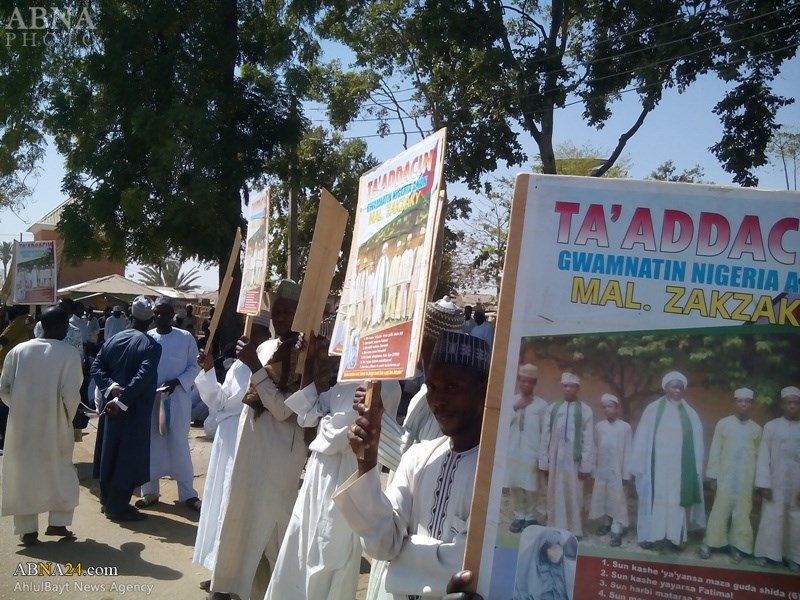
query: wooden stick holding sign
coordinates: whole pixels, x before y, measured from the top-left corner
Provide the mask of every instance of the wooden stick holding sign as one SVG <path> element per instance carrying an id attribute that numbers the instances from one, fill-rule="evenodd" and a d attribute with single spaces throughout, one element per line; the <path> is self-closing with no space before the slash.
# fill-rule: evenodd
<path id="1" fill-rule="evenodd" d="M 220 289 L 214 314 L 209 327 L 209 334 L 205 345 L 204 352 L 207 353 L 211 350 L 213 339 L 216 333 L 232 282 L 233 278 L 233 271 L 235 266 L 238 261 L 241 248 L 241 243 L 242 233 L 240 228 L 237 228 L 233 244 L 226 271 Z"/>
<path id="2" fill-rule="evenodd" d="M 349 213 L 330 192 L 323 188 L 310 251 L 297 308 L 291 330 L 303 333 L 307 341 L 317 331 L 322 320 L 343 241 Z M 297 361 L 296 372 L 302 377 L 306 361 L 306 350 L 302 349 Z"/>
<path id="3" fill-rule="evenodd" d="M 366 407 L 371 409 L 374 400 L 378 400 L 375 407 L 378 411 L 382 407 L 381 394 L 381 382 L 379 381 L 370 380 L 366 382 L 366 394 L 364 399 L 364 403 Z M 365 451 L 361 447 L 357 453 L 357 458 L 362 461 L 365 457 Z"/>

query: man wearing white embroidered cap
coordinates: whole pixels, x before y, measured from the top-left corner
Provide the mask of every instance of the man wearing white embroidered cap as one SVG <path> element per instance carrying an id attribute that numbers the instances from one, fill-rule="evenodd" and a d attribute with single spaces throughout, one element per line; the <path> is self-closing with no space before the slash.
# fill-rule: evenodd
<path id="1" fill-rule="evenodd" d="M 539 486 L 538 456 L 541 437 L 548 405 L 546 401 L 533 394 L 538 380 L 538 368 L 532 364 L 524 364 L 518 368 L 517 383 L 518 392 L 513 406 L 514 412 L 510 425 L 505 487 L 509 488 L 514 512 L 514 519 L 509 529 L 513 533 L 520 533 L 526 526 L 538 524 L 536 513 L 536 499 Z"/>
<path id="2" fill-rule="evenodd" d="M 596 450 L 593 476 L 594 480 L 589 518 L 594 520 L 601 517 L 605 520 L 600 531 L 601 536 L 611 532 L 611 546 L 620 546 L 623 531 L 629 524 L 626 494 L 624 484 L 629 483 L 631 477 L 630 468 L 632 441 L 632 431 L 630 425 L 619 418 L 620 404 L 618 397 L 609 393 L 604 393 L 601 397 L 601 403 L 606 419 L 595 424 L 595 438 Z"/>
<path id="3" fill-rule="evenodd" d="M 729 546 L 732 559 L 736 562 L 740 561 L 744 554 L 751 554 L 753 550 L 753 531 L 750 519 L 758 448 L 761 440 L 762 428 L 749 418 L 754 400 L 754 391 L 748 388 L 740 388 L 734 391 L 735 413 L 722 419 L 716 425 L 709 454 L 706 475 L 716 493 L 709 519 L 703 544 L 698 551 L 702 559 L 709 559 L 711 550 Z"/>
<path id="4" fill-rule="evenodd" d="M 638 499 L 637 533 L 640 547 L 647 549 L 652 548 L 654 543 L 666 540 L 679 549 L 687 539 L 688 528 L 705 526 L 706 521 L 702 489 L 702 472 L 704 461 L 704 451 L 702 425 L 698 415 L 683 397 L 689 380 L 681 373 L 673 370 L 662 377 L 662 387 L 665 394 L 646 407 L 634 436 L 632 472 L 635 477 Z"/>
<path id="5" fill-rule="evenodd" d="M 561 378 L 564 398 L 551 405 L 546 413 L 539 454 L 539 469 L 548 474 L 548 493 L 547 498 L 548 526 L 568 530 L 578 537 L 582 537 L 583 483 L 592 472 L 594 446 L 593 415 L 590 407 L 578 399 L 580 378 L 566 371 Z"/>
<path id="6" fill-rule="evenodd" d="M 755 484 L 762 497 L 762 509 L 754 553 L 760 565 L 767 565 L 767 559 L 776 562 L 786 561 L 792 572 L 800 572 L 800 388 L 790 385 L 781 391 L 783 416 L 769 422 L 765 425 L 758 455 Z"/>

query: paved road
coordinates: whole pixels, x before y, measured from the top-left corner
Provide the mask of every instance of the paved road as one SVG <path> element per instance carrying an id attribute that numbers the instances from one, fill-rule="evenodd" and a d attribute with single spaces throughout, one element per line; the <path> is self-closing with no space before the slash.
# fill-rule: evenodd
<path id="1" fill-rule="evenodd" d="M 83 440 L 75 445 L 74 460 L 80 479 L 80 500 L 71 529 L 78 535 L 75 542 L 46 541 L 28 548 L 22 547 L 13 532 L 11 517 L 0 518 L 0 599 L 33 599 L 40 600 L 69 599 L 102 600 L 123 598 L 133 600 L 149 598 L 172 600 L 201 600 L 206 596 L 198 587 L 201 580 L 209 578 L 210 574 L 202 567 L 191 562 L 198 515 L 186 507 L 177 504 L 176 484 L 168 480 L 162 480 L 162 502 L 156 510 L 148 510 L 148 519 L 138 523 L 115 523 L 107 520 L 100 512 L 98 482 L 91 478 L 93 449 L 95 442 L 96 424 L 93 420 L 86 429 Z M 29 569 L 28 564 L 40 561 L 58 563 L 68 569 L 68 562 L 75 571 L 79 563 L 84 572 L 89 566 L 115 569 L 117 573 L 94 576 L 32 576 L 14 575 L 15 571 Z M 211 445 L 201 430 L 191 429 L 190 443 L 195 471 L 195 488 L 202 493 Z M 42 534 L 46 526 L 46 517 L 40 517 L 40 540 L 47 540 Z M 362 585 L 366 580 L 366 575 L 362 575 Z M 364 597 L 361 589 L 357 597 Z"/>

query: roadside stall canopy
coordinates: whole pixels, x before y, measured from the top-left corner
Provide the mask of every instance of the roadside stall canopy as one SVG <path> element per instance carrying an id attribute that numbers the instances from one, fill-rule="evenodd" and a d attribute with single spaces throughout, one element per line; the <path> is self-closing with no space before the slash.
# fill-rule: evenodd
<path id="1" fill-rule="evenodd" d="M 129 302 L 138 296 L 143 295 L 154 298 L 163 294 L 156 289 L 131 280 L 117 274 L 112 274 L 63 288 L 58 290 L 58 295 L 72 298 L 76 300 L 86 301 L 91 300 L 94 305 L 101 308 L 108 304 L 112 304 L 116 301 Z"/>

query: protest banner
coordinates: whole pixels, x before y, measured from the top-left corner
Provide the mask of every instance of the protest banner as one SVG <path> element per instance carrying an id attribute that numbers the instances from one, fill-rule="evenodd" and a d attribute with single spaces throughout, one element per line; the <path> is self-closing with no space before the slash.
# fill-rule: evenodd
<path id="1" fill-rule="evenodd" d="M 242 272 L 242 280 L 237 307 L 237 312 L 251 316 L 257 315 L 261 309 L 265 283 L 267 266 L 268 239 L 269 191 L 265 189 L 250 199 L 245 254 Z"/>
<path id="2" fill-rule="evenodd" d="M 57 295 L 56 250 L 55 241 L 40 241 L 28 242 L 14 241 L 14 259 L 10 273 L 13 283 L 13 303 L 18 304 L 55 304 Z"/>
<path id="3" fill-rule="evenodd" d="M 800 402 L 791 386 L 800 386 L 800 285 L 800 198 L 798 194 L 703 185 L 519 174 L 516 181 L 465 563 L 478 574 L 477 591 L 488 600 L 537 597 L 545 590 L 573 600 L 669 598 L 792 598 L 800 589 L 800 522 L 789 515 L 800 494 Z"/>
<path id="4" fill-rule="evenodd" d="M 334 328 L 332 347 L 342 346 L 342 357 L 339 374 L 339 381 L 398 379 L 411 378 L 415 371 L 421 339 L 425 304 L 428 294 L 431 268 L 441 196 L 439 192 L 442 183 L 446 133 L 444 128 L 362 176 L 359 187 L 359 198 L 344 296 L 346 304 L 342 309 L 344 327 Z"/>

